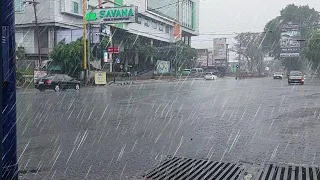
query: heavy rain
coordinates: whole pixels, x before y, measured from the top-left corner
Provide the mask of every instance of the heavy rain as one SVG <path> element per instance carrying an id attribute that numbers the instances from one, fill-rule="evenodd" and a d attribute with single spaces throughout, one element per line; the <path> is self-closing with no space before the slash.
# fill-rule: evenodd
<path id="1" fill-rule="evenodd" d="M 194 0 L 69 0 L 3 0 L 1 5 L 2 43 L 2 76 L 2 179 L 7 180 L 83 180 L 90 179 L 113 180 L 198 179 L 295 180 L 320 180 L 320 142 L 320 74 L 320 4 L 314 0 L 299 1 L 295 0 L 270 1 Z"/>

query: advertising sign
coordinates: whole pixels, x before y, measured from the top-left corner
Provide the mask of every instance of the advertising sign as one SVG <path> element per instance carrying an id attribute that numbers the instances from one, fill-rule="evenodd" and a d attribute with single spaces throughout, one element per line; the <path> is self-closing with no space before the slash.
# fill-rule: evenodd
<path id="1" fill-rule="evenodd" d="M 180 40 L 181 38 L 181 28 L 180 24 L 176 24 L 178 23 L 174 24 L 174 37 L 176 40 Z"/>
<path id="2" fill-rule="evenodd" d="M 214 55 L 213 53 L 214 58 L 212 59 L 217 60 L 225 60 L 227 59 L 226 54 L 226 38 L 215 38 L 214 41 Z"/>
<path id="3" fill-rule="evenodd" d="M 137 9 L 135 6 L 124 6 L 122 7 L 112 7 L 100 9 L 95 9 L 91 11 L 89 11 L 86 15 L 86 20 L 90 23 L 101 23 L 105 24 L 124 23 L 131 23 L 136 21 L 136 17 Z"/>
<path id="4" fill-rule="evenodd" d="M 106 72 L 95 72 L 95 84 L 98 85 L 106 85 L 107 83 L 106 76 Z"/>
<path id="5" fill-rule="evenodd" d="M 108 53 L 119 53 L 120 52 L 120 48 L 118 47 L 109 47 L 108 49 Z"/>
<path id="6" fill-rule="evenodd" d="M 170 71 L 170 61 L 166 61 L 158 60 L 156 66 L 156 70 L 157 74 L 162 74 L 171 72 Z"/>
<path id="7" fill-rule="evenodd" d="M 300 55 L 300 42 L 298 41 L 301 37 L 301 34 L 299 25 L 288 23 L 290 24 L 285 24 L 282 28 L 280 42 L 280 49 L 281 47 L 280 57 L 288 58 L 289 57 L 299 57 Z"/>
<path id="8" fill-rule="evenodd" d="M 108 52 L 104 51 L 103 54 L 103 61 L 106 62 L 104 63 L 109 62 L 108 56 Z"/>

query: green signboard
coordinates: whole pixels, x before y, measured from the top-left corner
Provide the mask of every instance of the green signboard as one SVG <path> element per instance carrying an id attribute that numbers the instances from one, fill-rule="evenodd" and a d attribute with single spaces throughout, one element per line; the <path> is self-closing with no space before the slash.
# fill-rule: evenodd
<path id="1" fill-rule="evenodd" d="M 115 7 L 111 8 L 97 9 L 90 11 L 86 14 L 86 20 L 91 23 L 100 23 L 107 24 L 124 23 L 135 22 L 136 20 L 136 14 L 137 12 L 136 7 L 130 6 L 126 6 L 128 7 Z"/>

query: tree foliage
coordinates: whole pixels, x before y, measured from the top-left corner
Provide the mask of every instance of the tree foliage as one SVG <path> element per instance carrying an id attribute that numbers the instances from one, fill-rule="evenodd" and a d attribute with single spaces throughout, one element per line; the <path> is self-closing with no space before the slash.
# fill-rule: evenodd
<path id="1" fill-rule="evenodd" d="M 61 66 L 62 68 L 63 73 L 69 74 L 69 75 L 73 76 L 77 75 L 77 73 L 83 69 L 83 50 L 84 52 L 83 43 L 83 39 L 81 38 L 71 43 L 59 42 L 57 46 L 54 47 L 50 55 L 50 56 L 53 60 L 52 64 Z"/>
<path id="2" fill-rule="evenodd" d="M 197 56 L 197 52 L 196 49 L 192 48 L 188 45 L 181 41 L 175 43 L 176 48 L 174 48 L 175 52 L 176 56 L 174 59 L 173 63 L 176 65 L 176 69 L 181 68 L 181 69 L 194 67 L 196 62 L 195 61 Z"/>
<path id="3" fill-rule="evenodd" d="M 26 52 L 24 47 L 18 46 L 16 50 L 16 54 L 17 60 L 22 60 L 26 58 Z"/>
<path id="4" fill-rule="evenodd" d="M 233 51 L 245 57 L 246 62 L 247 60 L 248 69 L 251 71 L 259 65 L 260 65 L 263 59 L 264 55 L 264 53 L 262 49 L 262 44 L 263 34 L 259 33 L 245 32 L 247 33 L 242 33 L 237 35 L 235 38 L 236 42 L 233 47 Z"/>
<path id="5" fill-rule="evenodd" d="M 309 40 L 308 39 L 308 44 L 305 50 L 304 49 L 304 53 L 307 59 L 312 63 L 313 67 L 317 67 L 317 70 L 320 63 L 320 30 L 318 30 L 313 32 Z"/>
<path id="6" fill-rule="evenodd" d="M 290 4 L 280 11 L 280 15 L 269 21 L 265 26 L 264 31 L 267 32 L 272 32 L 270 33 L 266 33 L 263 42 L 264 51 L 268 53 L 271 56 L 278 58 L 280 57 L 280 46 L 279 42 L 281 37 L 281 30 L 283 25 L 288 23 L 299 24 L 301 29 L 301 38 L 306 39 L 310 37 L 311 33 L 317 26 L 316 26 L 319 22 L 320 17 L 319 13 L 314 8 L 310 8 L 308 5 L 302 6 L 297 6 L 293 4 Z"/>

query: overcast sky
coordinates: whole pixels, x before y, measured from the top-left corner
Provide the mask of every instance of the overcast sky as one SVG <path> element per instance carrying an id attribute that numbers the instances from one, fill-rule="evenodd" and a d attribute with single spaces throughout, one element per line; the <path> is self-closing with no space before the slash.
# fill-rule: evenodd
<path id="1" fill-rule="evenodd" d="M 280 15 L 280 10 L 288 5 L 293 3 L 297 5 L 308 5 L 312 8 L 314 8 L 318 11 L 320 11 L 320 0 L 200 0 L 200 5 L 199 9 L 200 15 L 200 36 L 192 38 L 192 46 L 196 48 L 212 48 L 212 39 L 218 37 L 227 37 L 227 43 L 232 44 L 233 40 L 232 39 L 233 35 L 228 35 L 234 33 L 253 31 L 251 32 L 262 32 L 265 24 L 270 20 L 279 15 Z M 223 34 L 221 35 L 211 35 L 213 34 Z"/>

